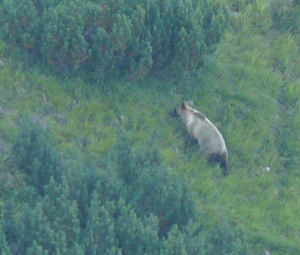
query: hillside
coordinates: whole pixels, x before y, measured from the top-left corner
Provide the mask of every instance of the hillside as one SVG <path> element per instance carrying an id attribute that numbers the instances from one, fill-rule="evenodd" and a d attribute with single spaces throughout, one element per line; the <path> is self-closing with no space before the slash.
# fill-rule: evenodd
<path id="1" fill-rule="evenodd" d="M 17 190 L 23 186 L 26 176 L 17 162 L 16 145 L 27 117 L 31 120 L 30 125 L 37 125 L 51 134 L 44 139 L 52 141 L 49 148 L 55 147 L 63 165 L 67 165 L 66 179 L 70 178 L 69 188 L 75 195 L 80 184 L 80 178 L 93 169 L 102 179 L 106 172 L 102 169 L 113 169 L 116 159 L 112 148 L 129 148 L 135 165 L 139 166 L 139 157 L 143 157 L 145 163 L 148 155 L 153 168 L 166 174 L 165 184 L 176 185 L 180 182 L 175 181 L 183 175 L 192 194 L 196 210 L 206 214 L 199 220 L 210 237 L 205 242 L 215 246 L 226 247 L 210 236 L 220 236 L 228 230 L 234 233 L 223 242 L 234 243 L 235 249 L 228 248 L 229 254 L 300 254 L 299 240 L 300 226 L 298 196 L 300 192 L 299 160 L 300 144 L 300 82 L 299 77 L 300 71 L 299 32 L 294 30 L 277 28 L 272 19 L 272 2 L 259 0 L 255 1 L 228 1 L 230 10 L 229 23 L 214 53 L 206 53 L 203 66 L 191 72 L 185 71 L 177 77 L 154 77 L 150 75 L 140 80 L 132 81 L 117 79 L 90 84 L 79 78 L 61 78 L 43 71 L 37 66 L 28 66 L 25 62 L 19 63 L 13 55 L 8 55 L 5 43 L 1 43 L 0 54 L 0 134 L 1 164 L 0 181 L 0 226 L 4 226 L 0 232 L 0 243 L 6 243 L 8 249 L 1 254 L 18 254 L 13 250 L 18 241 L 10 232 L 8 223 L 23 217 L 23 201 L 29 209 L 33 204 L 38 212 L 39 205 L 34 203 L 34 195 L 27 201 Z M 229 175 L 224 178 L 218 166 L 208 164 L 199 154 L 199 148 L 189 140 L 184 125 L 170 116 L 169 112 L 184 100 L 193 100 L 195 108 L 204 113 L 220 130 L 226 140 L 229 153 Z M 59 194 L 63 188 L 47 182 Z M 48 250 L 36 237 L 36 246 Z M 239 253 L 237 247 L 240 230 L 242 234 Z M 83 246 L 78 245 L 78 254 L 85 254 Z M 71 221 L 80 221 L 74 210 Z M 155 164 L 156 150 L 162 158 Z M 66 233 L 74 235 L 77 230 L 67 229 Z M 37 198 L 42 207 L 47 203 L 41 198 Z M 105 254 L 126 254 L 111 250 Z M 138 189 L 133 191 L 127 190 L 128 194 L 139 193 Z M 36 223 L 24 223 L 23 229 Z M 119 144 L 123 137 L 129 144 Z M 28 187 L 27 194 L 36 194 Z M 133 189 L 144 185 L 132 184 Z M 176 192 L 173 185 L 169 190 Z M 129 176 L 131 170 L 124 170 Z M 14 216 L 7 216 L 12 210 Z M 27 254 L 47 254 L 32 252 Z M 185 189 L 183 185 L 178 192 Z M 246 247 L 243 241 L 249 242 Z M 162 174 L 156 178 L 164 178 Z M 220 229 L 215 229 L 220 224 Z"/>

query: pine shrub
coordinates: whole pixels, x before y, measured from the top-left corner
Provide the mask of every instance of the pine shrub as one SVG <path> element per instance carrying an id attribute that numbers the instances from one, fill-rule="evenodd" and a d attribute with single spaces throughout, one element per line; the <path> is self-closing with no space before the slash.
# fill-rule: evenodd
<path id="1" fill-rule="evenodd" d="M 14 161 L 19 170 L 26 174 L 26 180 L 28 184 L 36 188 L 39 194 L 43 196 L 44 190 L 44 186 L 48 184 L 52 176 L 56 181 L 60 182 L 62 173 L 60 172 L 62 169 L 61 160 L 58 152 L 55 148 L 55 144 L 51 137 L 51 133 L 36 116 L 35 120 L 27 116 L 23 116 L 20 121 L 18 134 L 14 142 L 13 149 Z"/>
<path id="2" fill-rule="evenodd" d="M 114 74 L 122 74 L 131 79 L 142 78 L 151 71 L 163 70 L 174 74 L 179 70 L 185 70 L 194 68 L 201 62 L 204 53 L 213 49 L 213 45 L 220 40 L 228 21 L 228 12 L 225 5 L 217 4 L 212 4 L 205 0 L 198 1 L 194 0 L 139 1 L 125 0 L 84 1 L 76 0 L 41 0 L 37 1 L 29 0 L 22 1 L 12 0 L 4 0 L 0 5 L 0 20 L 3 28 L 1 33 L 2 37 L 13 49 L 17 48 L 24 52 L 32 54 L 47 65 L 53 67 L 62 74 L 84 73 L 97 79 L 106 78 Z"/>
<path id="3" fill-rule="evenodd" d="M 121 133 L 118 143 L 107 153 L 107 157 L 101 161 L 101 170 L 89 163 L 90 168 L 64 175 L 61 171 L 53 174 L 51 166 L 58 164 L 51 157 L 47 157 L 52 153 L 43 153 L 55 150 L 55 146 L 43 128 L 28 117 L 23 117 L 13 151 L 15 155 L 18 168 L 26 173 L 24 185 L 11 192 L 10 198 L 5 200 L 1 203 L 0 240 L 3 245 L 2 254 L 43 254 L 109 254 L 113 255 L 132 254 L 179 254 L 253 254 L 248 247 L 251 240 L 237 226 L 230 224 L 228 219 L 218 222 L 214 227 L 207 227 L 206 222 L 209 217 L 203 208 L 196 208 L 197 200 L 184 177 L 173 174 L 167 167 L 163 165 L 160 153 L 153 142 L 147 149 L 142 145 L 137 145 L 133 150 L 133 144 L 126 133 Z M 39 193 L 35 192 L 39 187 L 36 181 L 42 181 L 43 186 Z M 36 168 L 35 161 L 44 163 L 45 167 Z M 39 179 L 39 172 L 45 174 L 46 179 Z M 68 171 L 72 171 L 74 166 L 66 165 Z"/>

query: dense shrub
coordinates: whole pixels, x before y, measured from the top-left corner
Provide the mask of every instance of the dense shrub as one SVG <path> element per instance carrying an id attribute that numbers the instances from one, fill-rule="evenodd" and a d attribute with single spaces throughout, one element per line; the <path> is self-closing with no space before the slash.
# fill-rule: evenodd
<path id="1" fill-rule="evenodd" d="M 110 157 L 105 161 L 118 163 L 113 169 L 118 174 L 123 186 L 122 198 L 134 208 L 138 217 L 142 217 L 146 215 L 155 215 L 159 220 L 159 236 L 166 236 L 174 224 L 181 230 L 187 225 L 189 221 L 195 219 L 196 213 L 194 198 L 188 186 L 186 180 L 183 175 L 179 178 L 171 175 L 170 171 L 166 167 L 162 165 L 162 160 L 159 152 L 157 148 L 140 148 L 134 155 L 130 147 L 130 142 L 125 135 L 120 135 L 120 141 L 112 152 Z M 104 185 L 101 185 L 101 193 L 107 194 L 111 188 L 106 191 L 103 190 Z"/>
<path id="2" fill-rule="evenodd" d="M 44 186 L 47 185 L 52 177 L 58 182 L 60 182 L 62 174 L 62 169 L 61 160 L 58 152 L 55 148 L 55 143 L 51 138 L 51 134 L 46 126 L 45 127 L 37 115 L 33 119 L 28 116 L 23 116 L 20 121 L 18 134 L 14 142 L 13 149 L 14 160 L 18 169 L 26 174 L 26 179 L 29 184 L 36 188 L 40 195 L 44 193 Z"/>
<path id="3" fill-rule="evenodd" d="M 212 50 L 212 46 L 219 41 L 228 21 L 228 14 L 225 6 L 218 4 L 209 4 L 207 0 L 198 1 L 194 0 L 140 1 L 116 0 L 86 1 L 74 0 L 70 1 L 46 0 L 32 1 L 4 0 L 1 5 L 0 18 L 2 26 L 2 36 L 12 48 L 16 47 L 39 58 L 44 62 L 63 73 L 70 73 L 80 70 L 85 70 L 88 74 L 93 73 L 95 78 L 102 78 L 114 73 L 126 73 L 131 78 L 143 77 L 151 71 L 166 68 L 170 71 L 193 68 L 201 62 L 203 53 Z"/>
<path id="4" fill-rule="evenodd" d="M 102 169 L 98 170 L 94 167 L 60 176 L 59 181 L 52 177 L 53 169 L 48 162 L 53 160 L 47 154 L 38 152 L 56 151 L 55 144 L 46 143 L 42 138 L 46 136 L 44 131 L 39 127 L 35 128 L 30 118 L 25 118 L 20 125 L 20 130 L 13 152 L 17 166 L 28 174 L 24 179 L 24 184 L 12 191 L 9 197 L 1 202 L 0 241 L 2 254 L 109 254 L 113 255 L 130 254 L 191 254 L 249 254 L 248 244 L 249 240 L 243 232 L 226 220 L 209 229 L 205 225 L 208 215 L 202 208 L 196 209 L 196 198 L 188 186 L 184 176 L 177 176 L 172 174 L 167 167 L 163 166 L 159 150 L 151 145 L 147 150 L 142 146 L 137 146 L 137 150 L 133 150 L 131 141 L 125 133 L 119 136 L 119 142 L 108 152 L 108 156 L 102 161 Z M 45 168 L 34 168 L 34 161 L 42 162 L 40 155 L 44 155 Z M 36 192 L 36 185 L 39 180 L 43 183 L 42 196 Z M 41 173 L 47 177 L 47 182 L 39 177 Z M 73 170 L 66 165 L 65 173 Z"/>

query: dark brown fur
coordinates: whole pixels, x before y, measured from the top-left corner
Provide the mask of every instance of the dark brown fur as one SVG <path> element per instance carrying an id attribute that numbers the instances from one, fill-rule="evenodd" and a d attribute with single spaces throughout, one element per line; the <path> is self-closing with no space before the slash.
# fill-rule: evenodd
<path id="1" fill-rule="evenodd" d="M 225 175 L 229 174 L 228 173 L 227 158 L 227 154 L 225 153 L 223 153 L 223 155 L 218 154 L 214 153 L 213 153 L 208 157 L 208 161 L 211 162 L 218 162 L 220 165 L 221 170 L 222 168 L 222 173 Z"/>

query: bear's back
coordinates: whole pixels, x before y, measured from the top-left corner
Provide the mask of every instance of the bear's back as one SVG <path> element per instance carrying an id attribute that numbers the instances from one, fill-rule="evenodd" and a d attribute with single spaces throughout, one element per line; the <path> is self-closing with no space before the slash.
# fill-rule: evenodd
<path id="1" fill-rule="evenodd" d="M 226 147 L 224 139 L 222 135 L 216 127 L 212 123 L 208 118 L 204 117 L 204 120 L 202 116 L 199 118 L 195 119 L 195 122 L 193 126 L 192 135 L 197 141 L 200 147 L 201 152 L 207 156 L 208 156 L 213 153 L 217 153 L 221 154 L 225 151 L 227 150 Z"/>

